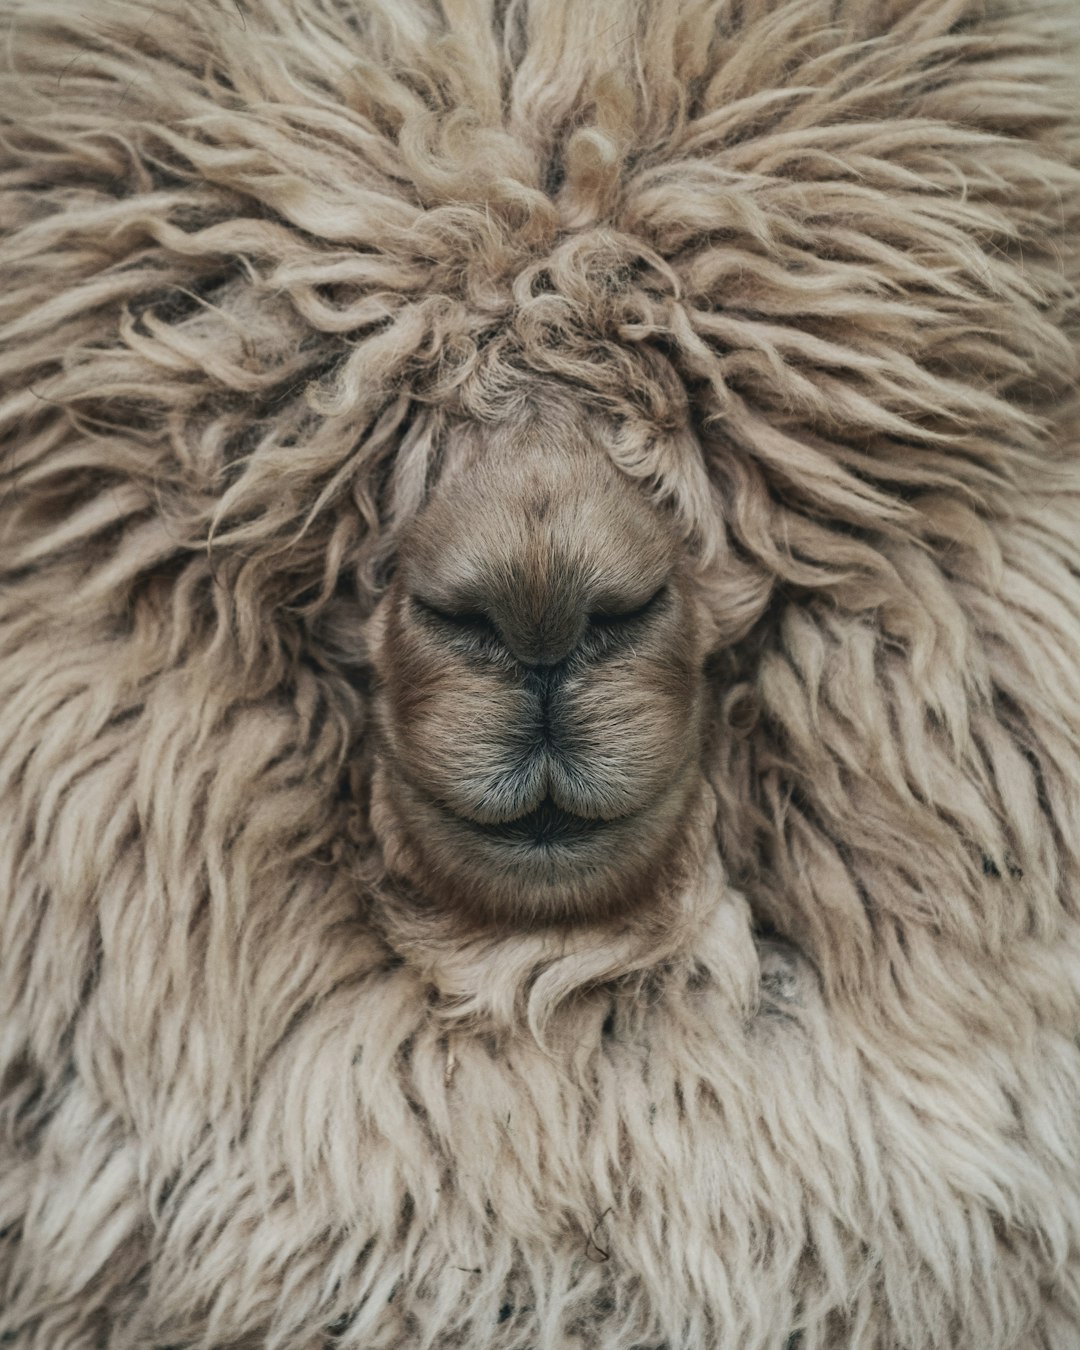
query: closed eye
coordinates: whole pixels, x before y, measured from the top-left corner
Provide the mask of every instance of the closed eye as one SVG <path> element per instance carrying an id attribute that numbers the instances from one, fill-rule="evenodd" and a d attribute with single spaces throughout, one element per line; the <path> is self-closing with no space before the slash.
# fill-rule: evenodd
<path id="1" fill-rule="evenodd" d="M 590 624 L 597 627 L 608 628 L 631 624 L 646 617 L 655 610 L 659 609 L 667 595 L 668 588 L 666 583 L 661 586 L 643 603 L 629 610 L 603 610 L 594 612 L 589 615 Z"/>
<path id="2" fill-rule="evenodd" d="M 414 606 L 423 617 L 449 627 L 494 636 L 496 632 L 494 624 L 488 615 L 480 611 L 446 609 L 417 595 L 413 595 L 411 599 Z"/>

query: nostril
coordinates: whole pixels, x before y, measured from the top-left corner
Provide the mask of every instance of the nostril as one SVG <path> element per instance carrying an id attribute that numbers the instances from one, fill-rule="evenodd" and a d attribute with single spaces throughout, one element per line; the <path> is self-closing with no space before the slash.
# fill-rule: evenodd
<path id="1" fill-rule="evenodd" d="M 591 626 L 602 628 L 610 628 L 628 625 L 644 619 L 661 609 L 668 593 L 668 586 L 665 582 L 643 602 L 628 608 L 621 608 L 610 604 L 589 614 L 589 622 Z"/>

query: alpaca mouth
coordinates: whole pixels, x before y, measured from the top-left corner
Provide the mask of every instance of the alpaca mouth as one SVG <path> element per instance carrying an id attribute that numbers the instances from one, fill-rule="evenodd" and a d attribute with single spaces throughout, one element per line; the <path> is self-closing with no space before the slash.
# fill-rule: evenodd
<path id="1" fill-rule="evenodd" d="M 534 808 L 512 820 L 490 824 L 469 823 L 487 838 L 532 847 L 549 847 L 562 844 L 572 844 L 594 836 L 613 822 L 603 819 L 582 817 L 564 810 L 549 795 Z"/>

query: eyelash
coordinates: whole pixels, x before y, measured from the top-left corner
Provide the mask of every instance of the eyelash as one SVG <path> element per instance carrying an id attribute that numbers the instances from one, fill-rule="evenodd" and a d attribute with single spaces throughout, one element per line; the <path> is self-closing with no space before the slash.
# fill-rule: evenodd
<path id="1" fill-rule="evenodd" d="M 613 614 L 601 612 L 595 612 L 589 615 L 590 624 L 597 627 L 608 628 L 632 623 L 645 617 L 665 599 L 668 589 L 666 582 L 644 602 L 633 610 Z"/>
<path id="2" fill-rule="evenodd" d="M 423 618 L 448 630 L 484 643 L 503 646 L 498 630 L 489 616 L 480 611 L 457 611 L 445 610 L 415 594 L 410 597 L 414 607 Z M 587 617 L 590 631 L 609 632 L 613 635 L 647 617 L 663 603 L 668 594 L 669 587 L 665 582 L 645 601 L 634 609 L 618 613 L 594 612 Z"/>
<path id="3" fill-rule="evenodd" d="M 495 627 L 488 616 L 480 612 L 456 612 L 444 610 L 414 594 L 411 598 L 414 605 L 422 614 L 440 623 L 464 630 L 472 630 L 477 633 L 482 632 L 495 636 Z"/>

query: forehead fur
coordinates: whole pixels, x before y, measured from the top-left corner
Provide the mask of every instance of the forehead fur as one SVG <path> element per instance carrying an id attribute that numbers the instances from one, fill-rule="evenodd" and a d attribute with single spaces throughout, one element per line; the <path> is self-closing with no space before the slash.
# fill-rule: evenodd
<path id="1" fill-rule="evenodd" d="M 1051 236 L 1076 208 L 1074 172 L 1057 148 L 1071 105 L 1041 10 L 1018 41 L 1002 7 L 974 29 L 952 11 L 870 5 L 677 4 L 487 5 L 264 5 L 241 25 L 226 6 L 157 4 L 152 38 L 139 3 L 101 10 L 36 5 L 13 31 L 20 74 L 7 76 L 8 99 L 42 111 L 14 123 L 12 150 L 29 167 L 8 200 L 15 276 L 4 303 L 18 318 L 17 378 L 25 393 L 10 415 L 42 425 L 62 409 L 92 428 L 101 465 L 124 458 L 103 427 L 140 427 L 142 482 L 167 506 L 172 532 L 197 547 L 212 530 L 221 575 L 246 567 L 283 600 L 280 559 L 288 552 L 292 590 L 329 589 L 345 559 L 358 559 L 370 580 L 421 500 L 442 417 L 455 409 L 481 419 L 500 415 L 526 372 L 548 373 L 624 422 L 626 472 L 663 480 L 704 547 L 716 551 L 726 534 L 783 581 L 833 587 L 885 573 L 865 535 L 924 537 L 938 527 L 910 503 L 917 494 L 951 492 L 958 501 L 1003 504 L 1039 455 L 1041 413 L 1070 388 L 1076 359 L 1061 334 L 1072 286 Z M 988 52 L 1039 95 L 1023 105 L 982 78 Z M 32 301 L 51 292 L 50 274 L 87 280 L 59 309 Z M 705 465 L 724 504 L 724 525 L 698 475 Z M 47 116 L 44 92 L 60 83 L 65 100 Z M 123 67 L 123 104 L 104 94 Z"/>

